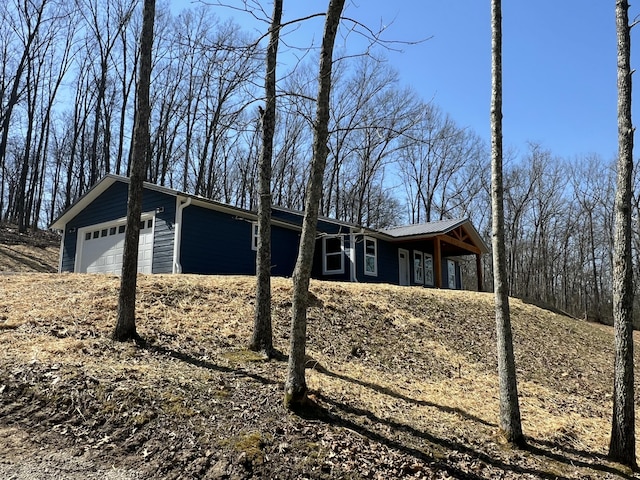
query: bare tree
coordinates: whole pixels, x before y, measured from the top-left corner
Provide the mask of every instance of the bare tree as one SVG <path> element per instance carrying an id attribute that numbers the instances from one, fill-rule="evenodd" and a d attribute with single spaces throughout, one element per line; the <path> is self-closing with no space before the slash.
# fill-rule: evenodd
<path id="1" fill-rule="evenodd" d="M 289 356 L 284 401 L 286 408 L 295 409 L 306 404 L 307 390 L 305 375 L 305 363 L 308 292 L 316 239 L 317 224 L 324 172 L 328 151 L 327 147 L 330 97 L 332 78 L 333 48 L 345 0 L 330 0 L 327 12 L 320 55 L 320 63 L 318 79 L 318 91 L 314 131 L 313 154 L 310 176 L 308 182 L 302 231 L 296 264 L 293 274 L 292 318 Z"/>
<path id="2" fill-rule="evenodd" d="M 467 170 L 473 160 L 485 153 L 478 137 L 467 130 L 457 125 L 453 119 L 432 103 L 420 105 L 417 120 L 408 134 L 402 139 L 400 154 L 397 162 L 402 181 L 407 191 L 411 222 L 433 221 L 447 218 L 450 210 L 456 210 L 454 202 L 464 202 L 458 198 L 459 192 L 469 199 L 469 184 L 479 176 L 477 172 Z M 459 184 L 466 186 L 457 191 Z"/>
<path id="3" fill-rule="evenodd" d="M 4 166 L 6 162 L 10 125 L 13 112 L 24 92 L 23 86 L 25 72 L 31 71 L 31 60 L 35 54 L 34 50 L 39 49 L 38 34 L 46 20 L 45 15 L 48 0 L 42 0 L 38 2 L 23 1 L 15 0 L 15 16 L 12 20 L 16 22 L 12 27 L 14 31 L 21 32 L 19 40 L 21 55 L 11 79 L 9 93 L 5 96 L 4 89 L 1 98 L 5 101 L 0 105 L 2 109 L 0 115 L 0 162 Z M 28 160 L 22 164 L 15 200 L 18 210 L 17 214 L 20 232 L 26 231 L 26 222 L 24 222 L 24 212 L 25 192 L 28 169 Z"/>
<path id="4" fill-rule="evenodd" d="M 87 50 L 97 54 L 98 65 L 94 65 L 95 97 L 93 127 L 89 155 L 89 185 L 93 185 L 97 180 L 101 172 L 110 172 L 109 144 L 111 128 L 109 115 L 110 111 L 107 96 L 109 85 L 109 75 L 112 68 L 111 61 L 113 51 L 116 47 L 118 41 L 131 18 L 136 2 L 129 0 L 102 3 L 95 0 L 76 0 L 78 9 L 83 14 L 87 28 L 86 46 Z"/>
<path id="5" fill-rule="evenodd" d="M 492 206 L 493 228 L 492 238 L 494 273 L 494 283 L 496 315 L 498 368 L 500 397 L 500 426 L 508 441 L 516 445 L 524 445 L 525 441 L 522 431 L 518 397 L 514 354 L 511 328 L 508 293 L 506 289 L 506 271 L 504 229 L 503 185 L 502 172 L 502 27 L 501 0 L 492 0 L 491 5 L 492 31 L 492 76 L 491 121 L 492 173 Z"/>
<path id="6" fill-rule="evenodd" d="M 140 47 L 140 64 L 138 82 L 136 94 L 137 102 L 131 170 L 128 198 L 128 207 L 120 290 L 119 295 L 117 324 L 112 336 L 114 340 L 123 341 L 131 339 L 138 339 L 135 318 L 135 307 L 140 223 L 144 174 L 146 170 L 146 160 L 150 142 L 149 129 L 150 108 L 149 99 L 149 93 L 152 63 L 153 37 L 155 10 L 155 0 L 144 0 L 143 19 Z"/>
<path id="7" fill-rule="evenodd" d="M 271 220 L 271 188 L 273 145 L 275 127 L 276 105 L 276 73 L 280 26 L 282 14 L 282 0 L 274 0 L 269 42 L 267 50 L 265 84 L 265 108 L 260 107 L 262 130 L 262 147 L 259 165 L 258 237 L 256 260 L 256 304 L 254 318 L 254 329 L 249 348 L 256 351 L 261 350 L 270 358 L 273 353 L 271 310 Z"/>
<path id="8" fill-rule="evenodd" d="M 634 132 L 631 118 L 632 88 L 630 61 L 630 30 L 628 14 L 629 5 L 627 0 L 616 0 L 617 57 L 618 71 L 617 79 L 618 91 L 618 151 L 617 186 L 615 200 L 615 225 L 613 275 L 613 311 L 615 338 L 614 382 L 612 428 L 608 454 L 610 458 L 636 468 L 635 435 L 633 333 L 633 299 L 634 293 L 631 245 L 631 184 L 633 173 L 633 136 Z"/>

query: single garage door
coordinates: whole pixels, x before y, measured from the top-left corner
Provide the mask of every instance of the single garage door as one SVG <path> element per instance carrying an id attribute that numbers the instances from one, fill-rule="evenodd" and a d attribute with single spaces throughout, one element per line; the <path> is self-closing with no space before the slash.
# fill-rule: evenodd
<path id="1" fill-rule="evenodd" d="M 121 221 L 113 224 L 90 227 L 82 230 L 79 239 L 78 251 L 80 255 L 76 272 L 87 273 L 96 273 L 121 274 L 125 232 L 125 222 Z M 138 273 L 152 273 L 153 239 L 153 219 L 149 218 L 141 221 L 138 258 Z"/>

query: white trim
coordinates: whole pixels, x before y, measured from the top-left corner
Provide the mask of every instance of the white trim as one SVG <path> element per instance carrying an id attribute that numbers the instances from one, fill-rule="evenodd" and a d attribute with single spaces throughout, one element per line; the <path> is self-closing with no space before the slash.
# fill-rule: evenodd
<path id="1" fill-rule="evenodd" d="M 399 279 L 398 284 L 402 286 L 406 286 L 410 285 L 410 273 L 411 269 L 410 260 L 410 253 L 407 249 L 398 248 L 398 267 Z M 405 254 L 406 259 L 405 265 L 407 273 L 406 283 L 404 283 L 401 274 L 400 276 L 401 270 L 401 254 Z"/>
<path id="2" fill-rule="evenodd" d="M 182 204 L 180 196 L 176 196 L 176 212 L 174 226 L 174 246 L 172 266 L 172 273 L 182 273 L 182 268 L 180 260 L 180 251 L 182 232 L 182 226 L 183 210 L 190 205 L 192 201 L 191 197 L 187 197 L 186 201 Z"/>
<path id="3" fill-rule="evenodd" d="M 378 276 L 378 272 L 377 263 L 378 256 L 377 239 L 367 236 L 363 236 L 363 270 L 365 275 L 370 276 Z M 367 255 L 367 241 L 373 242 L 374 248 L 373 260 L 374 264 L 373 267 L 374 267 L 373 271 L 367 271 L 367 257 L 372 255 Z"/>
<path id="4" fill-rule="evenodd" d="M 328 235 L 322 237 L 322 265 L 323 275 L 327 275 L 340 274 L 344 273 L 344 239 L 343 235 Z M 326 241 L 329 239 L 338 239 L 340 242 L 340 251 L 327 254 L 326 247 Z M 332 270 L 327 269 L 327 255 L 338 256 L 339 254 L 340 262 L 340 269 Z"/>
<path id="5" fill-rule="evenodd" d="M 79 266 L 80 268 L 83 248 L 85 241 L 85 234 L 90 231 L 107 229 L 125 224 L 126 226 L 127 217 L 122 217 L 117 219 L 90 225 L 78 228 L 76 232 L 77 236 L 76 241 L 76 252 L 74 260 L 74 273 L 80 273 Z M 148 220 L 152 220 L 151 233 L 153 239 L 155 239 L 155 211 L 143 212 L 140 217 L 140 221 L 148 222 Z M 151 261 L 151 269 L 153 265 L 153 255 Z"/>
<path id="6" fill-rule="evenodd" d="M 62 273 L 63 259 L 64 247 L 65 243 L 66 229 L 62 231 L 61 239 L 59 251 L 58 272 L 58 273 Z"/>
<path id="7" fill-rule="evenodd" d="M 252 221 L 251 224 L 251 249 L 254 251 L 258 251 L 259 231 L 258 222 L 256 221 Z"/>

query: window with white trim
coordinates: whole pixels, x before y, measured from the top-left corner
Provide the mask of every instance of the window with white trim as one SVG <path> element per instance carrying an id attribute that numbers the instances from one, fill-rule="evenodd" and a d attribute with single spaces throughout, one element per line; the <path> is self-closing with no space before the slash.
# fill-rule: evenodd
<path id="1" fill-rule="evenodd" d="M 413 250 L 414 279 L 415 283 L 420 284 L 424 283 L 423 257 L 423 252 Z"/>
<path id="2" fill-rule="evenodd" d="M 377 240 L 373 238 L 365 236 L 364 239 L 364 275 L 377 276 Z"/>
<path id="3" fill-rule="evenodd" d="M 449 259 L 447 259 L 448 282 L 448 288 L 452 289 L 456 289 L 456 264 L 453 260 Z"/>
<path id="4" fill-rule="evenodd" d="M 424 266 L 425 284 L 433 286 L 434 284 L 434 277 L 433 256 L 426 253 L 424 255 Z"/>
<path id="5" fill-rule="evenodd" d="M 252 222 L 251 227 L 252 235 L 252 239 L 251 243 L 252 247 L 252 250 L 257 251 L 258 247 L 258 223 L 256 222 Z"/>
<path id="6" fill-rule="evenodd" d="M 344 273 L 343 236 L 327 236 L 322 238 L 323 256 L 323 274 L 339 274 Z"/>

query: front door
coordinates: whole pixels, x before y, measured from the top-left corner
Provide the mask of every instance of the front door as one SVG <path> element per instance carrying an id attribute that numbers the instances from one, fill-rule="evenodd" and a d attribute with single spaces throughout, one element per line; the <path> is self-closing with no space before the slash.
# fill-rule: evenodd
<path id="1" fill-rule="evenodd" d="M 399 285 L 404 286 L 410 285 L 410 264 L 409 251 L 402 249 L 398 249 L 399 269 Z"/>

